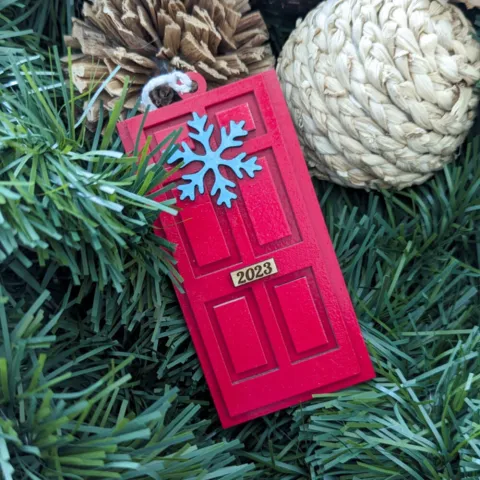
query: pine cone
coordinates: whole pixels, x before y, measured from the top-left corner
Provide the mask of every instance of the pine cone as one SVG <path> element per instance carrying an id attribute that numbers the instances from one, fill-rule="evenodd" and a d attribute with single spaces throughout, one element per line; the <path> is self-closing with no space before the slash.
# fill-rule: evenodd
<path id="1" fill-rule="evenodd" d="M 210 88 L 219 85 L 272 68 L 275 61 L 268 40 L 267 28 L 259 12 L 248 13 L 251 7 L 248 0 L 93 0 L 93 3 L 84 3 L 83 10 L 84 20 L 73 18 L 72 35 L 65 37 L 65 45 L 81 50 L 82 54 L 73 57 L 73 80 L 80 92 L 99 85 L 117 66 L 122 67 L 106 87 L 100 96 L 107 108 L 112 108 L 122 91 L 125 80 L 129 77 L 132 84 L 129 90 L 125 108 L 132 108 L 136 102 L 143 86 L 151 77 L 176 69 L 184 71 L 197 71 L 205 77 Z M 89 116 L 97 117 L 98 106 Z"/>

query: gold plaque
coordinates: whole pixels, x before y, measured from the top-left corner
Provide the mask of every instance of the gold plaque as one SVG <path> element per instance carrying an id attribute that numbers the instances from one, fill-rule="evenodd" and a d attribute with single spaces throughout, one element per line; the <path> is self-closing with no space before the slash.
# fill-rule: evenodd
<path id="1" fill-rule="evenodd" d="M 274 258 L 270 258 L 256 264 L 231 272 L 231 277 L 235 287 L 238 287 L 243 285 L 263 278 L 274 274 L 278 272 L 275 262 Z"/>

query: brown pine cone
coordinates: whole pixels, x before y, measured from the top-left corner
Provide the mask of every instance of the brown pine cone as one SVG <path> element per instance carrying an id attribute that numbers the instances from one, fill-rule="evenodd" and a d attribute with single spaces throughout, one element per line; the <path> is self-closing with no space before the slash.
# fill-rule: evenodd
<path id="1" fill-rule="evenodd" d="M 104 79 L 119 65 L 121 69 L 108 84 L 100 96 L 107 108 L 112 108 L 122 91 L 124 83 L 128 77 L 132 83 L 129 89 L 125 108 L 132 108 L 139 96 L 143 86 L 151 77 L 176 69 L 184 71 L 199 71 L 206 79 L 209 87 L 220 85 L 272 68 L 275 62 L 268 40 L 268 31 L 260 12 L 248 13 L 251 7 L 248 0 L 94 0 L 83 5 L 83 20 L 73 18 L 72 35 L 65 37 L 66 45 L 83 52 L 73 57 L 73 80 L 80 92 L 98 88 Z"/>

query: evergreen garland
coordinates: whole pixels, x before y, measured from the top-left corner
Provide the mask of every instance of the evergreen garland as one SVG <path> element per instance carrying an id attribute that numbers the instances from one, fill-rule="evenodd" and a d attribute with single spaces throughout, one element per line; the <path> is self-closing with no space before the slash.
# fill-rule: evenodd
<path id="1" fill-rule="evenodd" d="M 56 48 L 73 12 L 74 2 L 0 1 L 0 340 L 0 479 L 93 479 L 97 478 L 210 479 L 268 478 L 283 479 L 459 480 L 480 478 L 480 389 L 479 280 L 480 150 L 475 128 L 458 159 L 423 186 L 400 192 L 366 193 L 315 181 L 317 193 L 378 375 L 374 381 L 311 401 L 225 431 L 221 429 L 171 284 L 178 279 L 169 245 L 154 234 L 152 225 L 159 212 L 175 215 L 175 205 L 155 202 L 152 192 L 167 176 L 162 164 L 174 150 L 165 143 L 161 162 L 152 166 L 146 149 L 125 157 L 115 130 L 120 107 L 91 133 L 82 114 L 84 101 L 93 103 L 91 94 L 78 95 L 68 80 L 69 61 L 62 65 Z"/>

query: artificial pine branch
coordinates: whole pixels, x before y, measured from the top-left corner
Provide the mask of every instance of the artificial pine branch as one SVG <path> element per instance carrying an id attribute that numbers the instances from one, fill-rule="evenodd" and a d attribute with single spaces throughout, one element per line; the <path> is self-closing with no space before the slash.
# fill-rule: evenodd
<path id="1" fill-rule="evenodd" d="M 162 303 L 161 293 L 156 286 L 168 275 L 177 285 L 181 280 L 176 271 L 172 254 L 173 246 L 155 234 L 153 224 L 159 213 L 177 214 L 172 200 L 157 202 L 151 192 L 167 178 L 163 165 L 175 149 L 168 144 L 176 139 L 177 132 L 150 152 L 146 148 L 131 157 L 117 152 L 119 142 L 115 134 L 116 123 L 121 109 L 121 100 L 108 120 L 99 123 L 93 135 L 86 130 L 88 111 L 78 120 L 76 116 L 80 99 L 72 95 L 73 86 L 66 83 L 61 70 L 58 55 L 52 55 L 52 60 L 57 65 L 50 77 L 40 77 L 28 63 L 13 67 L 18 90 L 3 93 L 4 109 L 0 113 L 0 147 L 2 151 L 0 162 L 0 200 L 2 204 L 0 231 L 0 259 L 18 272 L 33 265 L 59 267 L 69 270 L 70 280 L 78 290 L 78 304 L 88 295 L 95 299 L 91 312 L 91 318 L 97 332 L 105 321 L 104 315 L 108 308 L 109 324 L 136 322 L 135 314 Z M 160 148 L 166 150 L 159 161 L 150 165 L 151 159 L 158 157 Z"/>
<path id="2" fill-rule="evenodd" d="M 169 393 L 168 384 L 178 389 L 178 398 L 167 408 L 167 426 L 187 407 L 201 405 L 191 425 L 179 431 L 195 434 L 187 443 L 203 452 L 203 447 L 220 443 L 224 457 L 208 467 L 207 478 L 308 479 L 342 479 L 403 480 L 420 477 L 425 480 L 479 478 L 480 375 L 478 333 L 480 257 L 478 249 L 480 155 L 478 139 L 471 137 L 457 160 L 425 185 L 398 193 L 367 193 L 316 182 L 317 192 L 357 313 L 377 368 L 378 378 L 359 387 L 308 402 L 225 431 L 220 427 L 187 329 L 167 277 L 162 274 L 158 283 L 147 272 L 143 278 L 139 266 L 148 264 L 151 252 L 143 250 L 144 260 L 131 262 L 131 250 L 139 251 L 138 242 L 121 249 L 127 280 L 120 294 L 111 281 L 100 289 L 92 268 L 79 282 L 69 261 L 65 267 L 54 261 L 62 250 L 45 248 L 50 259 L 40 262 L 38 252 L 21 245 L 0 264 L 0 281 L 8 295 L 1 293 L 0 324 L 12 332 L 35 301 L 42 298 L 33 315 L 44 330 L 46 323 L 62 311 L 49 341 L 28 331 L 30 344 L 17 385 L 30 383 L 41 353 L 47 353 L 42 384 L 70 371 L 77 375 L 50 387 L 56 394 L 83 390 L 101 381 L 116 366 L 132 355 L 133 361 L 116 374 L 115 381 L 129 374 L 134 377 L 120 387 L 106 423 L 115 424 L 125 401 L 129 401 L 124 417 L 143 420 L 142 412 Z M 33 125 L 37 135 L 26 141 L 20 129 L 9 129 L 9 152 L 39 146 L 39 156 L 62 135 L 33 96 L 24 94 L 31 87 L 17 64 L 0 55 L 3 84 L 20 77 L 19 90 L 10 90 L 20 107 L 3 116 L 3 122 Z M 8 417 L 18 428 L 2 427 L 0 465 L 40 465 L 34 454 L 21 452 L 14 433 L 36 432 L 22 422 L 28 399 L 16 397 L 9 406 L 15 413 Z M 31 74 L 53 107 L 53 111 L 68 123 L 67 107 L 73 103 L 62 100 L 62 85 L 42 74 L 56 64 L 53 60 L 33 65 Z M 82 125 L 73 146 L 82 143 L 82 156 L 100 145 L 101 134 L 96 141 Z M 9 335 L 0 335 L 0 357 L 5 358 L 8 347 L 17 351 L 26 345 Z M 3 39 L 10 47 L 33 48 L 31 33 Z M 103 160 L 107 176 L 124 169 L 123 158 Z M 30 2 L 12 2 L 12 18 L 21 18 Z M 0 390 L 2 395 L 9 380 L 4 359 L 0 364 Z M 50 16 L 42 31 L 55 39 L 56 16 Z M 25 216 L 38 209 L 45 196 L 39 197 L 19 212 Z M 35 12 L 17 25 L 21 31 L 35 28 Z M 136 445 L 126 442 L 120 445 L 136 463 Z M 228 450 L 223 441 L 241 441 L 245 447 Z M 111 397 L 99 411 L 97 422 L 103 422 Z M 5 194 L 19 193 L 12 185 L 0 184 Z M 39 54 L 48 59 L 48 52 L 28 50 L 23 58 Z M 90 252 L 82 234 L 76 244 Z M 129 301 L 140 284 L 140 298 Z M 163 465 L 156 464 L 156 474 L 162 478 Z M 6 461 L 4 444 L 14 455 Z M 246 464 L 254 462 L 256 468 L 247 472 Z M 73 96 L 80 107 L 86 99 Z M 117 153 L 120 145 L 114 142 L 110 149 Z M 98 447 L 92 455 L 101 455 L 104 447 Z M 92 163 L 76 156 L 75 163 Z M 44 310 L 44 319 L 37 318 L 38 309 Z M 15 473 L 21 480 L 24 471 L 20 468 Z M 73 141 L 67 136 L 66 150 Z M 46 287 L 51 295 L 43 298 Z M 69 212 L 61 210 L 60 219 Z"/>
<path id="3" fill-rule="evenodd" d="M 232 451 L 240 445 L 239 441 L 221 442 L 202 441 L 200 446 L 190 444 L 198 432 L 203 433 L 208 422 L 193 422 L 200 407 L 193 404 L 178 408 L 171 407 L 179 392 L 166 386 L 153 399 L 130 396 L 132 375 L 124 372 L 134 357 L 118 358 L 106 363 L 105 358 L 115 345 L 112 341 L 97 342 L 93 339 L 82 345 L 75 342 L 75 332 L 63 323 L 63 310 L 50 319 L 45 304 L 51 301 L 50 293 L 44 290 L 31 306 L 27 297 L 24 307 L 1 287 L 0 322 L 2 345 L 0 352 L 0 469 L 4 480 L 63 478 L 83 480 L 98 478 L 139 479 L 220 478 L 241 478 L 252 469 L 252 465 L 233 465 Z"/>

